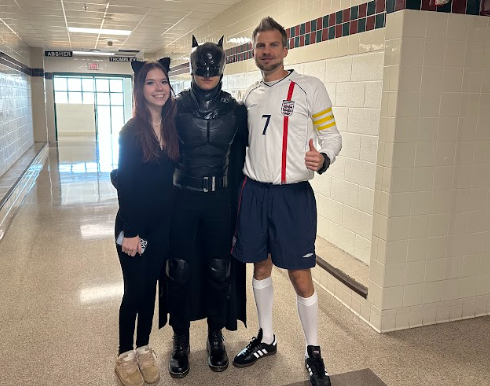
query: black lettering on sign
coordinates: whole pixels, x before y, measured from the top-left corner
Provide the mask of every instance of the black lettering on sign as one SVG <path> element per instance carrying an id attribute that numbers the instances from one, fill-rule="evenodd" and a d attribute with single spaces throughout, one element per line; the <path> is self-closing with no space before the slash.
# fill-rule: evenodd
<path id="1" fill-rule="evenodd" d="M 136 60 L 136 58 L 134 57 L 109 57 L 109 61 L 112 62 L 132 62 Z"/>
<path id="2" fill-rule="evenodd" d="M 71 57 L 73 56 L 73 52 L 71 51 L 45 51 L 45 56 L 48 57 Z"/>

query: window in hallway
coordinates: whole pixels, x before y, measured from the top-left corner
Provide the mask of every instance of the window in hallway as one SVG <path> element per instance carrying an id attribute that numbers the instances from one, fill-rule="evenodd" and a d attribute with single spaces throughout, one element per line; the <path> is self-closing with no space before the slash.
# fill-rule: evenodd
<path id="1" fill-rule="evenodd" d="M 98 202 L 113 199 L 114 193 L 111 187 L 108 173 L 117 166 L 118 158 L 118 137 L 120 129 L 131 118 L 132 102 L 132 86 L 131 77 L 102 75 L 94 75 L 54 74 L 54 89 L 56 126 L 58 145 L 59 169 L 61 205 L 70 205 L 80 200 L 84 202 Z"/>
<path id="2" fill-rule="evenodd" d="M 118 76 L 76 75 L 60 75 L 54 74 L 55 109 L 56 115 L 57 139 L 62 140 L 75 137 L 79 139 L 98 140 L 106 140 L 117 135 L 120 129 L 131 116 L 132 100 L 132 86 L 130 77 Z"/>

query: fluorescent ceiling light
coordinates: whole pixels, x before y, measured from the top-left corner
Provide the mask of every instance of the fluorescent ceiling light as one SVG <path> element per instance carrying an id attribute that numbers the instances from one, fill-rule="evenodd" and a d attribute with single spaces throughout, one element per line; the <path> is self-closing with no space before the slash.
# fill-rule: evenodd
<path id="1" fill-rule="evenodd" d="M 100 52 L 94 51 L 96 52 L 88 51 L 73 51 L 73 55 L 77 55 L 92 56 L 113 56 L 114 54 L 115 53 L 107 52 Z"/>
<path id="2" fill-rule="evenodd" d="M 70 27 L 68 28 L 69 32 L 87 33 L 94 34 L 99 34 L 118 35 L 122 35 L 126 36 L 130 35 L 132 31 L 126 30 L 107 29 L 87 28 Z"/>
<path id="3" fill-rule="evenodd" d="M 241 37 L 237 38 L 232 38 L 227 41 L 230 43 L 234 43 L 242 44 L 247 43 L 253 41 L 249 38 L 245 37 Z"/>

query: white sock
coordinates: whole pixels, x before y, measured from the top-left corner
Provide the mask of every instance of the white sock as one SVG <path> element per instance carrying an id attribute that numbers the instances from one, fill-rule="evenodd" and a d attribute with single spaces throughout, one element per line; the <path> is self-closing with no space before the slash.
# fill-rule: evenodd
<path id="1" fill-rule="evenodd" d="M 272 277 L 261 280 L 257 280 L 253 277 L 252 285 L 257 309 L 260 329 L 262 327 L 263 335 L 262 342 L 269 344 L 273 343 L 274 337 L 272 323 L 273 295 Z"/>
<path id="2" fill-rule="evenodd" d="M 298 312 L 302 324 L 306 342 L 306 346 L 311 345 L 318 346 L 318 298 L 316 290 L 313 295 L 308 298 L 304 298 L 297 295 L 297 302 Z M 308 356 L 306 352 L 306 357 Z"/>

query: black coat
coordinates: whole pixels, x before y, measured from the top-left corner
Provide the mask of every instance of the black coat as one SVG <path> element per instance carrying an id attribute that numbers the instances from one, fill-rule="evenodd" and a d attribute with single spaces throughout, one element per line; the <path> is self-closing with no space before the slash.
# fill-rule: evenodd
<path id="1" fill-rule="evenodd" d="M 134 237 L 138 235 L 149 242 L 153 246 L 152 250 L 158 250 L 163 262 L 165 253 L 168 248 L 169 233 L 173 203 L 173 191 L 172 176 L 174 168 L 174 162 L 169 159 L 164 150 L 159 150 L 159 162 L 143 162 L 143 152 L 141 142 L 137 132 L 138 121 L 132 117 L 121 130 L 119 137 L 119 150 L 118 193 L 119 209 L 116 217 L 115 228 L 115 234 L 116 240 L 121 230 L 126 237 Z"/>

